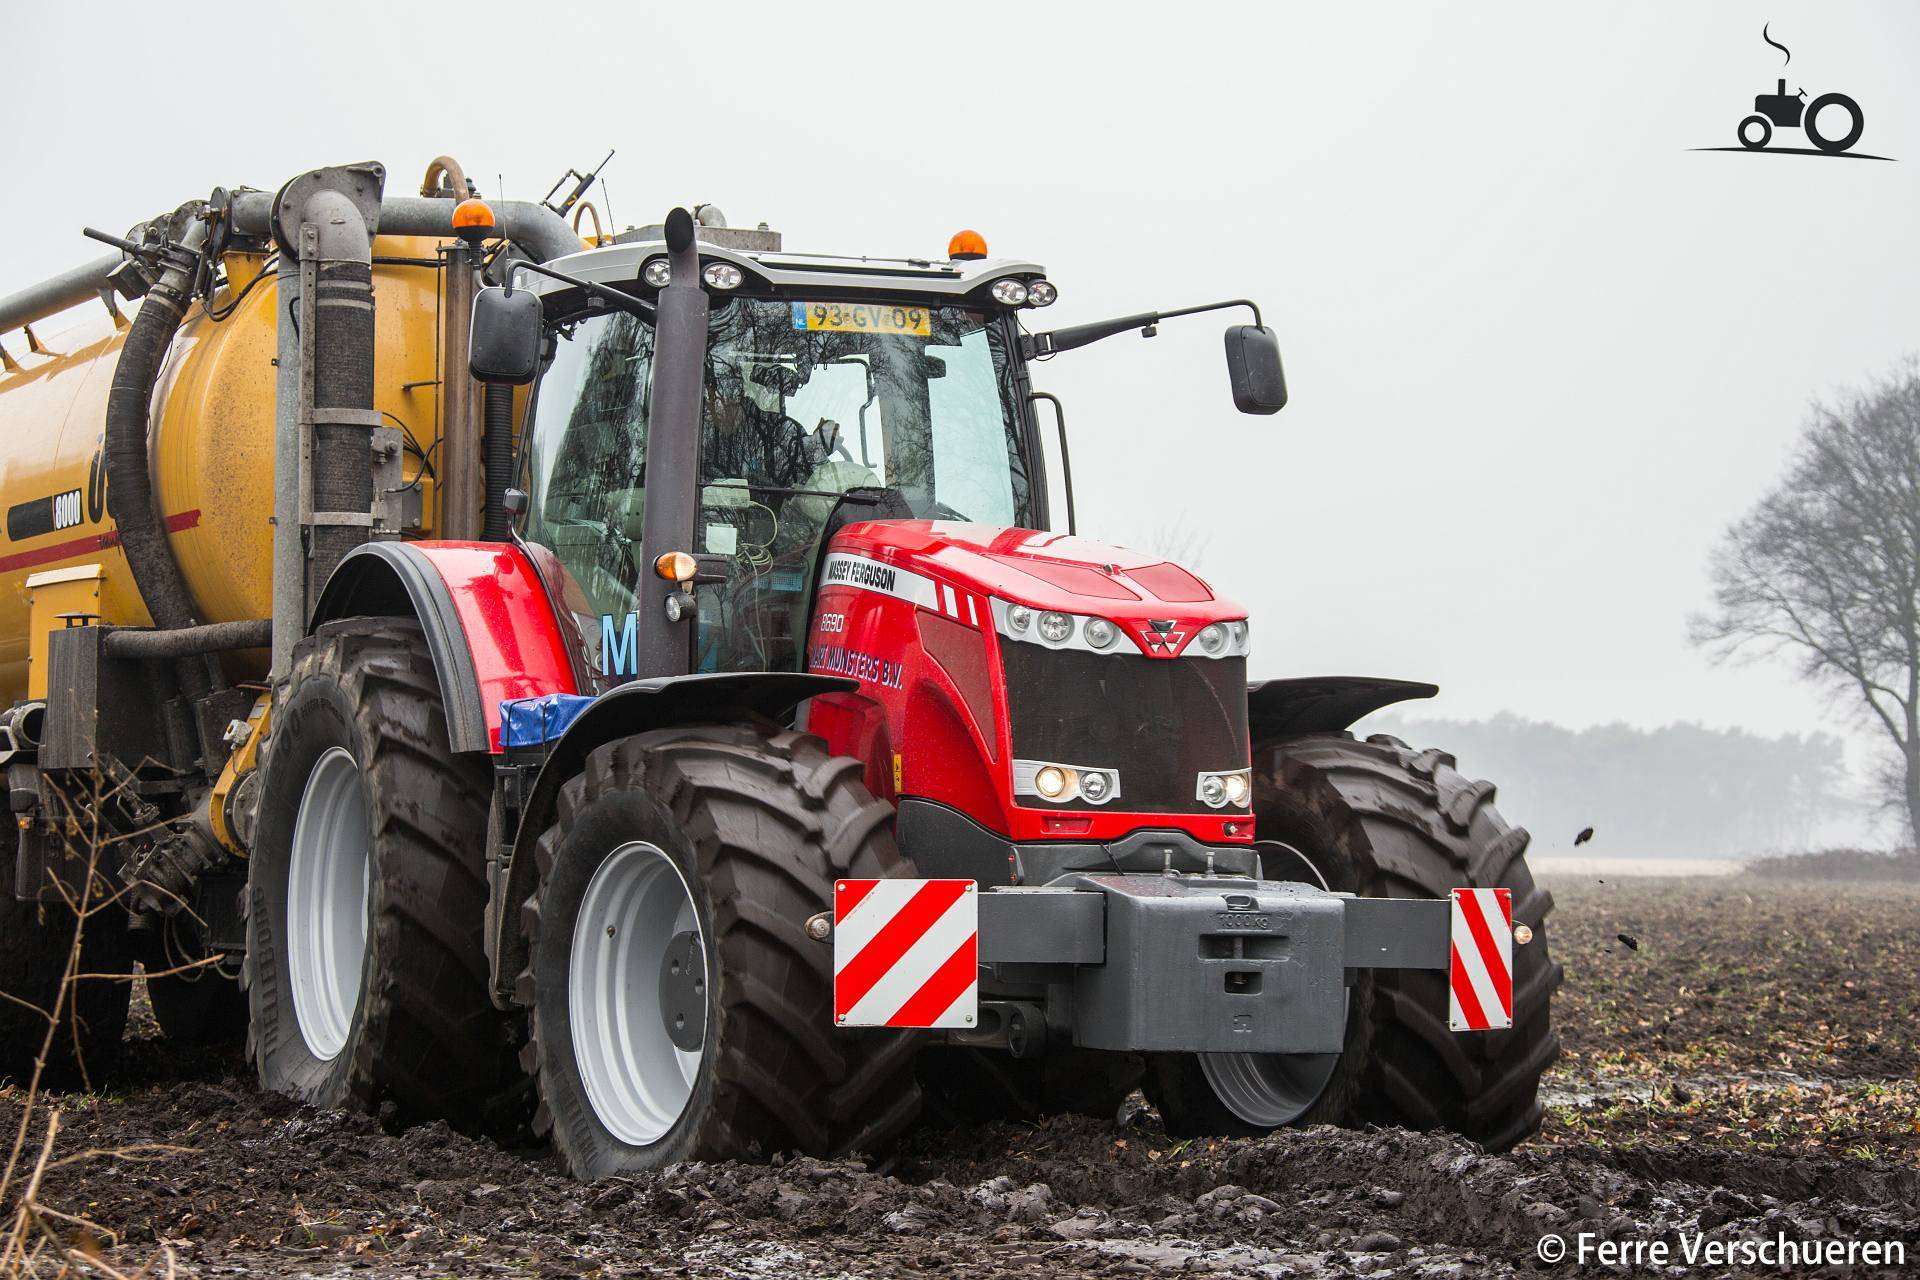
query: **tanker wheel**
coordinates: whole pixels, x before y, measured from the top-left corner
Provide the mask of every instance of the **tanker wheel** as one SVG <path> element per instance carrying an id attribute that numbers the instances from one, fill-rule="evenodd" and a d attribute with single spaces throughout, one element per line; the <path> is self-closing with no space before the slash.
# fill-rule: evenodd
<path id="1" fill-rule="evenodd" d="M 1444 752 L 1414 750 L 1384 735 L 1361 742 L 1343 733 L 1262 744 L 1254 750 L 1256 831 L 1302 852 L 1333 889 L 1365 896 L 1442 898 L 1456 886 L 1507 886 L 1513 891 L 1514 918 L 1535 930 L 1530 944 L 1515 948 L 1514 1027 L 1500 1031 L 1456 1034 L 1447 1027 L 1448 987 L 1444 970 L 1367 970 L 1349 990 L 1348 1029 L 1344 1049 L 1327 1068 L 1320 1092 L 1292 1120 L 1304 1123 L 1384 1123 L 1460 1132 L 1494 1152 L 1509 1148 L 1537 1131 L 1544 1111 L 1536 1099 L 1539 1076 L 1558 1056 L 1559 1044 L 1550 1021 L 1550 1000 L 1563 975 L 1548 953 L 1544 920 L 1552 897 L 1535 886 L 1525 861 L 1526 832 L 1508 827 L 1492 806 L 1493 785 L 1464 778 Z M 1253 1133 L 1271 1127 L 1250 1103 L 1265 1101 L 1276 1111 L 1296 1105 L 1312 1078 L 1299 1067 L 1245 1056 L 1205 1072 L 1199 1055 L 1162 1055 L 1151 1062 L 1147 1089 L 1172 1133 Z"/>
<path id="2" fill-rule="evenodd" d="M 58 897 L 46 902 L 20 902 L 14 897 L 15 855 L 11 848 L 0 851 L 0 1081 L 24 1082 L 31 1078 L 49 1027 L 43 1012 L 54 1008 L 73 948 L 76 918 Z M 96 979 L 76 983 L 73 998 L 65 1003 L 42 1077 L 42 1084 L 93 1084 L 118 1055 L 128 1016 L 131 981 Z M 124 912 L 116 907 L 89 915 L 81 939 L 78 973 L 111 974 L 132 973 Z"/>
<path id="3" fill-rule="evenodd" d="M 557 820 L 536 844 L 540 887 L 521 913 L 530 962 L 517 991 L 531 1007 L 531 1038 L 521 1058 L 540 1091 L 534 1129 L 549 1136 L 572 1172 L 583 1179 L 646 1170 L 689 1159 L 767 1158 L 792 1149 L 819 1155 L 882 1152 L 918 1114 L 912 1033 L 838 1030 L 833 1024 L 831 945 L 807 937 L 805 921 L 829 907 L 834 879 L 912 874 L 890 834 L 891 809 L 866 791 L 859 761 L 829 755 L 821 739 L 764 725 L 707 724 L 655 730 L 601 745 L 560 792 Z"/>
<path id="4" fill-rule="evenodd" d="M 924 1051 L 920 1059 L 920 1077 L 930 1103 L 949 1122 L 1009 1119 L 1032 1121 L 1056 1114 L 1078 1114 L 1106 1120 L 1114 1120 L 1123 1102 L 1141 1083 L 1144 1065 L 1138 1054 L 1091 1050 L 1065 1044 L 1036 1058 L 1016 1059 L 1006 1052 L 962 1047 L 941 1047 Z"/>
<path id="5" fill-rule="evenodd" d="M 395 1124 L 440 1117 L 465 1130 L 505 1128 L 517 1085 L 511 1021 L 492 1006 L 482 939 L 487 892 L 483 861 L 490 781 L 487 760 L 450 754 L 438 682 L 418 623 L 404 618 L 361 618 L 326 625 L 296 648 L 287 693 L 272 719 L 246 901 L 248 952 L 243 972 L 251 1009 L 250 1050 L 263 1086 L 316 1106 L 364 1108 Z"/>
<path id="6" fill-rule="evenodd" d="M 1771 122 L 1764 116 L 1756 114 L 1743 118 L 1737 129 L 1737 137 L 1742 146 L 1747 149 L 1765 149 L 1772 136 L 1773 129 Z M 1753 134 L 1751 126 L 1758 126 L 1757 135 Z"/>
<path id="7" fill-rule="evenodd" d="M 1827 93 L 1808 103 L 1803 120 L 1803 129 L 1816 148 L 1827 153 L 1843 153 L 1858 141 L 1864 131 L 1864 116 L 1856 102 L 1845 94 Z M 1840 137 L 1826 137 L 1818 131 L 1819 117 L 1823 107 L 1839 107 L 1849 114 L 1849 130 Z"/>

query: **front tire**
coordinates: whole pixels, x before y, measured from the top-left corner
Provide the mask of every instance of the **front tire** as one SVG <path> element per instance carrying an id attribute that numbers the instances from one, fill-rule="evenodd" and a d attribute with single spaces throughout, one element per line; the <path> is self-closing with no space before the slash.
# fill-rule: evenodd
<path id="1" fill-rule="evenodd" d="M 1772 137 L 1773 127 L 1770 121 L 1764 116 L 1754 114 L 1742 119 L 1737 128 L 1737 138 L 1743 148 L 1751 150 L 1765 149 Z"/>
<path id="2" fill-rule="evenodd" d="M 1350 989 L 1346 1045 L 1318 1098 L 1296 1122 L 1378 1123 L 1457 1131 L 1493 1151 L 1506 1150 L 1538 1130 L 1544 1112 L 1536 1097 L 1540 1075 L 1559 1055 L 1549 1007 L 1563 974 L 1548 952 L 1545 922 L 1552 896 L 1535 886 L 1525 861 L 1528 834 L 1506 824 L 1492 806 L 1494 787 L 1461 776 L 1452 757 L 1437 751 L 1417 751 L 1384 735 L 1360 742 L 1342 733 L 1266 744 L 1254 751 L 1256 832 L 1300 850 L 1332 889 L 1370 897 L 1445 898 L 1454 886 L 1509 887 L 1515 922 L 1532 926 L 1533 941 L 1514 950 L 1514 1026 L 1502 1031 L 1456 1034 L 1447 1026 L 1448 988 L 1444 970 L 1367 970 Z M 1148 1089 L 1171 1129 L 1182 1132 L 1258 1132 L 1211 1087 L 1201 1088 L 1192 1054 L 1157 1060 Z"/>
<path id="3" fill-rule="evenodd" d="M 487 892 L 483 867 L 489 783 L 486 760 L 450 754 L 438 681 L 417 622 L 400 618 L 361 618 L 324 626 L 296 649 L 286 699 L 273 713 L 248 887 L 246 983 L 251 1009 L 250 1051 L 264 1087 L 315 1106 L 369 1110 L 396 1124 L 439 1117 L 464 1130 L 509 1129 L 516 1078 L 511 1023 L 491 1006 L 482 937 Z"/>
<path id="4" fill-rule="evenodd" d="M 767 726 L 701 725 L 651 731 L 602 745 L 560 792 L 558 820 L 537 843 L 541 887 L 522 912 L 530 964 L 518 990 L 531 1009 L 531 1038 L 521 1060 L 539 1083 L 535 1131 L 549 1135 L 572 1173 L 585 1179 L 652 1169 L 687 1159 L 763 1159 L 790 1149 L 821 1155 L 883 1151 L 919 1112 L 912 1033 L 836 1031 L 832 1013 L 831 946 L 807 937 L 804 922 L 829 906 L 835 878 L 910 874 L 892 839 L 889 808 L 866 792 L 859 762 L 830 756 L 820 739 Z"/>

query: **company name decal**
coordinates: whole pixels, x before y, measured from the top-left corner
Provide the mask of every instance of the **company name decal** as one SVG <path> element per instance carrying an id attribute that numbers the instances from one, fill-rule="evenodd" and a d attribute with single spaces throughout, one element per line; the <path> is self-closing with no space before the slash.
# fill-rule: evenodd
<path id="1" fill-rule="evenodd" d="M 937 608 L 935 584 L 928 577 L 862 556 L 836 552 L 828 556 L 820 581 L 821 588 L 848 587 L 884 594 L 920 605 Z"/>
<path id="2" fill-rule="evenodd" d="M 810 647 L 808 658 L 809 669 L 815 672 L 845 676 L 886 688 L 900 688 L 903 684 L 903 662 L 882 659 L 873 655 L 835 645 L 818 644 Z"/>

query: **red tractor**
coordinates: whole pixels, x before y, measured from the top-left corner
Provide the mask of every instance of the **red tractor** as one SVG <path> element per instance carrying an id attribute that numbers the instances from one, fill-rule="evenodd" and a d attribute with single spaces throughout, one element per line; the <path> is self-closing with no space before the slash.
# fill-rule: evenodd
<path id="1" fill-rule="evenodd" d="M 209 252 L 277 248 L 279 357 L 272 681 L 251 717 L 204 655 L 265 642 L 267 622 L 54 628 L 39 787 L 147 753 L 124 877 L 152 919 L 207 921 L 190 948 L 245 966 L 253 1053 L 264 1085 L 310 1102 L 485 1128 L 522 1122 L 533 1078 L 536 1126 L 586 1178 L 688 1159 L 883 1150 L 933 1098 L 947 1115 L 1112 1111 L 1141 1086 L 1174 1134 L 1247 1134 L 1297 1122 L 1375 1121 L 1450 1128 L 1502 1149 L 1538 1128 L 1537 1079 L 1558 1053 L 1548 1005 L 1559 980 L 1519 831 L 1446 754 L 1347 731 L 1360 716 L 1435 687 L 1374 677 L 1247 680 L 1254 630 L 1245 610 L 1177 563 L 1076 537 L 1072 510 L 1052 511 L 1038 406 L 1048 404 L 1067 466 L 1060 404 L 1032 387 L 1034 361 L 1190 313 L 1247 308 L 1225 337 L 1232 396 L 1243 412 L 1273 414 L 1287 399 L 1276 341 L 1251 302 L 1230 302 L 1029 333 L 1057 289 L 1035 263 L 995 258 L 968 232 L 940 260 L 786 253 L 775 236 L 685 213 L 581 252 L 545 210 L 382 196 L 379 166 L 348 166 L 198 205 L 124 250 L 170 300 L 210 285 Z M 439 270 L 450 306 L 434 306 L 481 387 L 443 370 L 487 431 L 379 444 L 374 236 L 447 235 L 439 260 L 383 270 Z M 484 453 L 484 534 L 452 541 L 406 535 L 403 499 L 433 461 L 439 483 Z M 153 381 L 185 302 L 167 315 L 143 307 L 126 348 L 144 356 L 117 411 L 137 463 Z M 164 679 L 175 719 L 103 692 Z M 244 926 L 220 903 L 244 875 Z"/>

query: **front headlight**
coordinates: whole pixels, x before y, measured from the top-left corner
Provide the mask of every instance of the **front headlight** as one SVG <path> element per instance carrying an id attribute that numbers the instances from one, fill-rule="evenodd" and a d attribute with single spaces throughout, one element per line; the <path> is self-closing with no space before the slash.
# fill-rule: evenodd
<path id="1" fill-rule="evenodd" d="M 1048 803 L 1063 804 L 1079 801 L 1094 805 L 1102 805 L 1118 797 L 1121 789 L 1119 773 L 1112 769 L 1040 761 L 1012 760 L 1013 790 L 1016 797 L 1032 797 Z"/>
<path id="2" fill-rule="evenodd" d="M 1039 635 L 1050 643 L 1058 644 L 1063 643 L 1071 636 L 1073 628 L 1072 620 L 1066 614 L 1055 612 L 1045 612 L 1040 615 L 1038 626 Z"/>
<path id="3" fill-rule="evenodd" d="M 1211 808 L 1221 808 L 1229 805 L 1238 808 L 1247 807 L 1251 791 L 1251 769 L 1231 771 L 1203 772 L 1197 776 L 1196 799 Z"/>

